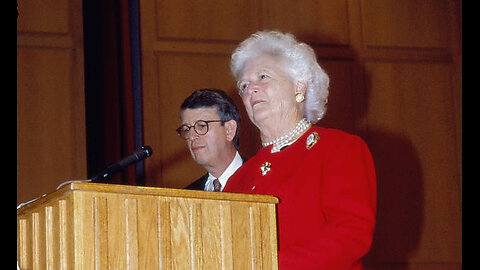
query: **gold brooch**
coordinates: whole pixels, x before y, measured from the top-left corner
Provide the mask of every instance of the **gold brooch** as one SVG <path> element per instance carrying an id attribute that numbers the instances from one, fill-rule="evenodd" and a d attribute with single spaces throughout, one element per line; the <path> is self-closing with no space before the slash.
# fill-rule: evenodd
<path id="1" fill-rule="evenodd" d="M 262 176 L 264 176 L 270 171 L 271 167 L 271 163 L 269 162 L 265 162 L 260 168 L 260 169 Z"/>
<path id="2" fill-rule="evenodd" d="M 306 144 L 306 148 L 309 150 L 316 144 L 319 139 L 319 136 L 317 132 L 313 132 L 307 137 Z"/>

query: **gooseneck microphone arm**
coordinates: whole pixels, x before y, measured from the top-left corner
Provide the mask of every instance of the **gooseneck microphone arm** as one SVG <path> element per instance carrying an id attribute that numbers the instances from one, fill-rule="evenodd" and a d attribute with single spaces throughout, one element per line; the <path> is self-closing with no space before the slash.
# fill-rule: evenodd
<path id="1" fill-rule="evenodd" d="M 91 178 L 92 182 L 101 182 L 117 172 L 121 171 L 126 167 L 132 164 L 142 160 L 152 155 L 153 152 L 151 146 L 144 146 L 138 150 L 126 157 L 117 162 L 111 164 L 107 166 L 105 170 L 101 172 L 96 174 Z"/>

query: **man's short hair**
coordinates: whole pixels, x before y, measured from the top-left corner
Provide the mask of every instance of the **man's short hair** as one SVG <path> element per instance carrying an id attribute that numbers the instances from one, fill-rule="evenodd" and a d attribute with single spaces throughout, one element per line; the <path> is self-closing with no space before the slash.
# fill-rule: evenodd
<path id="1" fill-rule="evenodd" d="M 217 113 L 221 121 L 222 125 L 226 122 L 230 120 L 235 120 L 237 124 L 237 128 L 233 142 L 234 146 L 238 151 L 239 147 L 240 127 L 241 118 L 240 113 L 237 107 L 232 99 L 222 90 L 212 88 L 214 89 L 199 89 L 195 91 L 189 96 L 185 99 L 181 105 L 181 111 L 188 109 L 210 108 L 217 107 Z"/>

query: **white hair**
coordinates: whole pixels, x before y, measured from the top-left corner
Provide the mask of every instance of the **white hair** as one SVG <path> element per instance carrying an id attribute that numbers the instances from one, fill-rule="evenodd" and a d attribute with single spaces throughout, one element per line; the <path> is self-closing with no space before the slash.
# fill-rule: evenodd
<path id="1" fill-rule="evenodd" d="M 283 67 L 293 80 L 307 82 L 308 86 L 306 91 L 303 112 L 305 117 L 310 123 L 315 123 L 322 119 L 325 114 L 329 91 L 329 77 L 317 62 L 315 53 L 309 45 L 297 41 L 295 37 L 289 33 L 283 33 L 276 31 L 260 31 L 253 34 L 239 45 L 232 54 L 230 67 L 234 78 L 238 81 L 241 76 L 246 63 L 254 57 L 265 54 L 281 57 L 284 61 Z"/>

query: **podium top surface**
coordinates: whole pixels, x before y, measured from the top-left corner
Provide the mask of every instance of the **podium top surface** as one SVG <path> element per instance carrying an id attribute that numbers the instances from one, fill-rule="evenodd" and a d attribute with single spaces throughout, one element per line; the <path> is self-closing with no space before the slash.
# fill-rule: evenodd
<path id="1" fill-rule="evenodd" d="M 219 192 L 180 189 L 153 187 L 136 186 L 126 185 L 91 183 L 87 183 L 73 182 L 53 192 L 40 197 L 17 210 L 17 214 L 26 208 L 30 208 L 40 204 L 44 203 L 65 193 L 77 191 L 111 193 L 121 194 L 146 195 L 164 197 L 172 197 L 198 199 L 233 201 L 237 201 L 263 203 L 278 203 L 279 199 L 273 196 L 268 195 L 246 194 L 239 193 Z"/>

